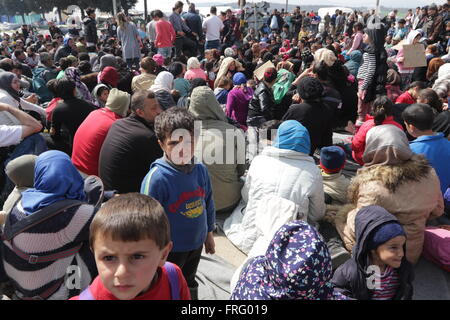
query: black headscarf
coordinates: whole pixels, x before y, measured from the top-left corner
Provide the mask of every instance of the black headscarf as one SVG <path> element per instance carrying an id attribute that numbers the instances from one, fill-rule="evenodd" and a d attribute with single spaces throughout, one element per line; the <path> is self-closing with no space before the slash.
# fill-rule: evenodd
<path id="1" fill-rule="evenodd" d="M 12 82 L 14 78 L 18 78 L 17 77 L 14 73 L 10 72 L 1 72 L 0 75 L 0 89 L 2 89 L 5 91 L 13 98 L 17 101 L 20 102 L 20 97 L 19 92 L 13 89 L 11 85 Z"/>

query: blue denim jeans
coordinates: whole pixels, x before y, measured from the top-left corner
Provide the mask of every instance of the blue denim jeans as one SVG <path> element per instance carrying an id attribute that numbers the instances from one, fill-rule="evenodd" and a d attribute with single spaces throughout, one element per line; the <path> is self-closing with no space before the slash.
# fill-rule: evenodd
<path id="1" fill-rule="evenodd" d="M 158 48 L 157 53 L 160 54 L 165 58 L 170 58 L 172 54 L 172 47 L 167 47 L 163 48 Z"/>
<path id="2" fill-rule="evenodd" d="M 219 49 L 220 47 L 220 40 L 214 40 L 210 41 L 206 41 L 205 46 L 205 50 L 210 49 Z"/>

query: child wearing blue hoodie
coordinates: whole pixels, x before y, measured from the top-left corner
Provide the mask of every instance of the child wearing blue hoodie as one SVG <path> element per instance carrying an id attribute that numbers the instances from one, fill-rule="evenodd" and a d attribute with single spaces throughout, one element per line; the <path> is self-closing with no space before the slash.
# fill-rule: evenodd
<path id="1" fill-rule="evenodd" d="M 189 287 L 192 300 L 198 299 L 198 284 L 195 280 L 195 276 L 204 244 L 206 253 L 213 254 L 215 250 L 213 233 L 215 222 L 215 209 L 212 194 L 211 184 L 207 169 L 203 164 L 194 162 L 193 156 L 195 147 L 194 134 L 194 125 L 195 117 L 185 108 L 172 107 L 158 115 L 155 120 L 155 132 L 159 143 L 164 152 L 164 156 L 153 163 L 141 186 L 141 193 L 151 196 L 160 202 L 169 218 L 171 239 L 173 243 L 173 248 L 169 255 L 167 260 L 178 265 L 181 269 Z"/>

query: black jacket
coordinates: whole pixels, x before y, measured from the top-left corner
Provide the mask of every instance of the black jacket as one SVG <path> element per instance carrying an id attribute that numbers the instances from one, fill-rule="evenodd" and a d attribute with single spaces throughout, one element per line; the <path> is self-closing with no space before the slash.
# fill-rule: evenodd
<path id="1" fill-rule="evenodd" d="M 96 23 L 95 19 L 89 18 L 91 17 L 86 17 L 83 21 L 84 26 L 84 30 L 86 42 L 93 43 L 97 44 L 96 43 L 98 42 L 98 38 L 97 31 Z"/>
<path id="2" fill-rule="evenodd" d="M 282 119 L 283 121 L 288 120 L 295 120 L 299 122 L 308 129 L 311 142 L 311 154 L 313 154 L 316 148 L 319 148 L 332 145 L 332 131 L 333 119 L 335 115 L 335 111 L 331 105 L 322 101 L 310 101 L 299 104 L 292 104 Z"/>
<path id="3" fill-rule="evenodd" d="M 131 114 L 128 118 L 117 120 L 111 127 L 102 146 L 99 158 L 99 174 L 107 190 L 116 190 L 120 193 L 136 192 L 140 192 L 141 183 L 148 171 L 152 162 L 161 157 L 163 153 L 157 141 L 154 131 L 153 125 L 149 124 L 142 118 L 135 114 Z"/>
<path id="4" fill-rule="evenodd" d="M 368 250 L 367 248 L 369 236 L 375 228 L 387 222 L 398 221 L 395 217 L 384 209 L 378 206 L 368 206 L 359 211 L 355 219 L 356 244 L 353 248 L 352 254 L 352 258 L 338 268 L 335 273 L 332 280 L 336 290 L 347 296 L 360 300 L 368 300 L 372 297 L 367 285 L 370 274 L 365 273 L 369 265 Z M 401 266 L 397 269 L 399 276 L 400 286 L 394 298 L 396 300 L 412 300 L 413 292 L 412 282 L 414 277 L 413 267 L 406 259 L 406 254 L 402 260 Z M 404 250 L 407 248 L 405 244 Z"/>
<path id="5" fill-rule="evenodd" d="M 263 80 L 258 86 L 254 93 L 252 98 L 249 104 L 249 108 L 247 121 L 250 126 L 258 126 L 263 122 L 275 119 L 275 103 L 272 91 L 265 83 Z"/>

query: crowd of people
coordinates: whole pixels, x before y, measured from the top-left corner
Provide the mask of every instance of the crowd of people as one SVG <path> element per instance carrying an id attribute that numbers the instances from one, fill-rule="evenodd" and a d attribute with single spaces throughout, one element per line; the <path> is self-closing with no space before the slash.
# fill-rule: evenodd
<path id="1" fill-rule="evenodd" d="M 422 255 L 449 271 L 449 258 L 439 246 L 449 246 L 450 212 L 450 1 L 440 5 L 434 4 L 408 11 L 402 18 L 395 9 L 384 17 L 375 16 L 375 11 L 331 12 L 322 17 L 315 12 L 274 10 L 265 16 L 261 29 L 247 28 L 242 15 L 212 7 L 206 18 L 200 15 L 192 3 L 187 8 L 178 0 L 169 16 L 156 9 L 145 24 L 136 25 L 123 11 L 108 21 L 104 29 L 98 27 L 94 8 L 88 8 L 81 29 L 73 27 L 65 33 L 50 21 L 48 32 L 35 32 L 25 25 L 19 31 L 0 35 L 0 197 L 1 251 L 0 280 L 3 291 L 10 299 L 37 300 L 48 299 L 97 300 L 198 299 L 198 285 L 195 278 L 202 253 L 215 254 L 214 233 L 222 229 L 230 241 L 248 257 L 230 280 L 231 299 L 363 299 L 384 300 L 413 298 L 414 266 Z M 412 67 L 404 49 L 407 45 L 418 45 L 426 63 Z M 77 270 L 73 286 L 68 285 L 68 270 Z M 369 285 L 374 269 L 378 285 Z M 217 223 L 218 216 L 226 218 L 222 226 Z M 358 171 L 345 170 L 350 162 Z"/>

